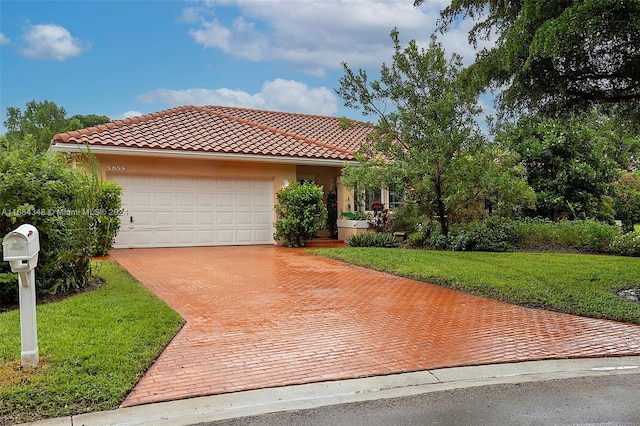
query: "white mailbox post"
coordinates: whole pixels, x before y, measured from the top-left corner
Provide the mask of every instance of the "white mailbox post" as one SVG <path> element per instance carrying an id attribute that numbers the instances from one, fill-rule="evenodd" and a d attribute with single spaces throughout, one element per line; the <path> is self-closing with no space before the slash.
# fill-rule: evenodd
<path id="1" fill-rule="evenodd" d="M 38 230 L 32 225 L 24 224 L 5 236 L 2 243 L 4 261 L 9 261 L 12 272 L 19 274 L 19 297 L 22 347 L 21 362 L 22 367 L 36 367 L 39 362 L 39 353 L 37 339 L 36 304 L 35 289 L 35 268 L 37 264 L 40 247 Z"/>

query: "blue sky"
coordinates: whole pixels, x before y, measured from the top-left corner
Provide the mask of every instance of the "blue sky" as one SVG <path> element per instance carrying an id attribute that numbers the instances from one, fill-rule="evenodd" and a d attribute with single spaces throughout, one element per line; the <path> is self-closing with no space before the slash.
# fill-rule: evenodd
<path id="1" fill-rule="evenodd" d="M 413 8 L 413 0 L 331 0 L 87 1 L 14 1 L 0 0 L 0 123 L 5 122 L 7 106 L 23 107 L 30 100 L 49 100 L 65 108 L 68 114 L 101 114 L 116 119 L 158 111 L 180 105 L 227 105 L 251 108 L 361 118 L 360 112 L 344 108 L 335 91 L 342 75 L 341 62 L 376 73 L 383 61 L 389 62 L 392 54 L 391 29 L 397 26 L 403 41 L 415 39 L 426 44 L 435 27 L 439 10 L 449 2 L 442 0 L 428 0 L 419 8 Z M 449 32 L 439 37 L 448 53 L 459 52 L 469 64 L 475 53 L 466 41 L 467 31 L 472 23 L 461 21 Z M 0 134 L 7 130 L 1 125 Z"/>

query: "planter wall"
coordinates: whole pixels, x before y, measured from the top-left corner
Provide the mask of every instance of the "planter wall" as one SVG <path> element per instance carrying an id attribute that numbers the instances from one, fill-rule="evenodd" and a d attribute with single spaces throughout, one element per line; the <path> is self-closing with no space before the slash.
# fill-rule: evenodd
<path id="1" fill-rule="evenodd" d="M 343 241 L 347 241 L 351 236 L 361 234 L 372 231 L 369 228 L 369 220 L 337 220 L 338 232 L 338 239 Z"/>

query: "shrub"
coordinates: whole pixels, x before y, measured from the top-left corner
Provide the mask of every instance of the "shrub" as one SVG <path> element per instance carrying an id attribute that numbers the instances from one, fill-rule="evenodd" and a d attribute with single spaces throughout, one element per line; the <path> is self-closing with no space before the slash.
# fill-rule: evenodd
<path id="1" fill-rule="evenodd" d="M 609 247 L 610 252 L 618 255 L 640 257 L 640 232 L 636 231 L 637 232 L 631 232 L 617 236 L 614 238 Z"/>
<path id="2" fill-rule="evenodd" d="M 533 249 L 559 247 L 574 248 L 582 251 L 595 252 L 607 252 L 613 239 L 621 234 L 620 227 L 593 220 L 580 220 L 572 221 L 566 220 L 555 222 L 545 219 L 528 219 L 515 222 L 516 232 L 522 237 L 519 244 L 520 248 Z"/>
<path id="3" fill-rule="evenodd" d="M 509 251 L 513 250 L 515 244 L 519 240 L 519 236 L 516 231 L 512 221 L 504 219 L 489 219 L 487 220 L 473 223 L 459 227 L 451 231 L 448 240 L 449 249 L 455 251 L 476 251 L 499 252 Z"/>
<path id="4" fill-rule="evenodd" d="M 375 230 L 375 232 L 384 232 L 388 230 L 390 222 L 390 218 L 388 209 L 385 209 L 385 205 L 379 200 L 372 201 L 373 218 L 369 220 L 369 228 Z"/>
<path id="5" fill-rule="evenodd" d="M 311 182 L 298 183 L 294 182 L 278 191 L 277 198 L 279 204 L 275 206 L 278 218 L 275 224 L 276 230 L 273 238 L 285 240 L 285 246 L 292 247 L 301 247 L 305 245 L 306 241 L 314 237 L 321 228 L 325 226 L 327 217 L 327 210 L 323 202 L 323 189 Z"/>
<path id="6" fill-rule="evenodd" d="M 1 237 L 25 222 L 38 227 L 40 238 L 39 266 L 36 275 L 36 287 L 38 292 L 54 293 L 84 286 L 90 275 L 90 257 L 95 250 L 96 238 L 96 212 L 99 207 L 98 203 L 100 183 L 92 169 L 82 169 L 69 166 L 67 156 L 36 152 L 34 139 L 28 136 L 20 143 L 5 150 L 0 157 L 0 230 Z M 8 286 L 4 277 L 1 284 L 4 289 L 0 294 L 9 304 L 17 290 L 12 284 Z M 10 273 L 9 264 L 3 261 L 0 265 L 0 274 Z M 110 205 L 114 204 L 120 201 L 113 198 Z"/>
<path id="7" fill-rule="evenodd" d="M 348 239 L 347 243 L 352 247 L 393 247 L 398 246 L 395 237 L 389 233 L 384 233 L 368 232 L 366 233 L 352 236 Z"/>
<path id="8" fill-rule="evenodd" d="M 96 235 L 96 240 L 92 255 L 96 256 L 102 256 L 108 254 L 113 247 L 115 238 L 119 230 L 120 224 L 121 196 L 122 188 L 113 182 L 105 181 L 101 183 L 99 190 L 98 209 L 98 213 L 95 217 Z"/>
<path id="9" fill-rule="evenodd" d="M 390 232 L 407 232 L 411 233 L 417 231 L 417 225 L 425 220 L 424 215 L 420 213 L 419 205 L 415 203 L 403 203 L 392 212 L 390 226 Z"/>

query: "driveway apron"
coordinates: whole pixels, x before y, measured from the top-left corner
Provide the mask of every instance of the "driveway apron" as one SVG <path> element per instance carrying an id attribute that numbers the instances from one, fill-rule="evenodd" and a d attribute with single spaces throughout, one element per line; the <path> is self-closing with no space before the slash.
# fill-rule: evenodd
<path id="1" fill-rule="evenodd" d="M 559 358 L 640 355 L 640 326 L 586 318 L 510 305 L 415 281 L 377 272 L 304 253 L 300 250 L 268 246 L 115 250 L 111 255 L 116 261 L 184 317 L 186 324 L 128 396 L 122 405 L 127 406 L 261 388 L 460 366 Z"/>

